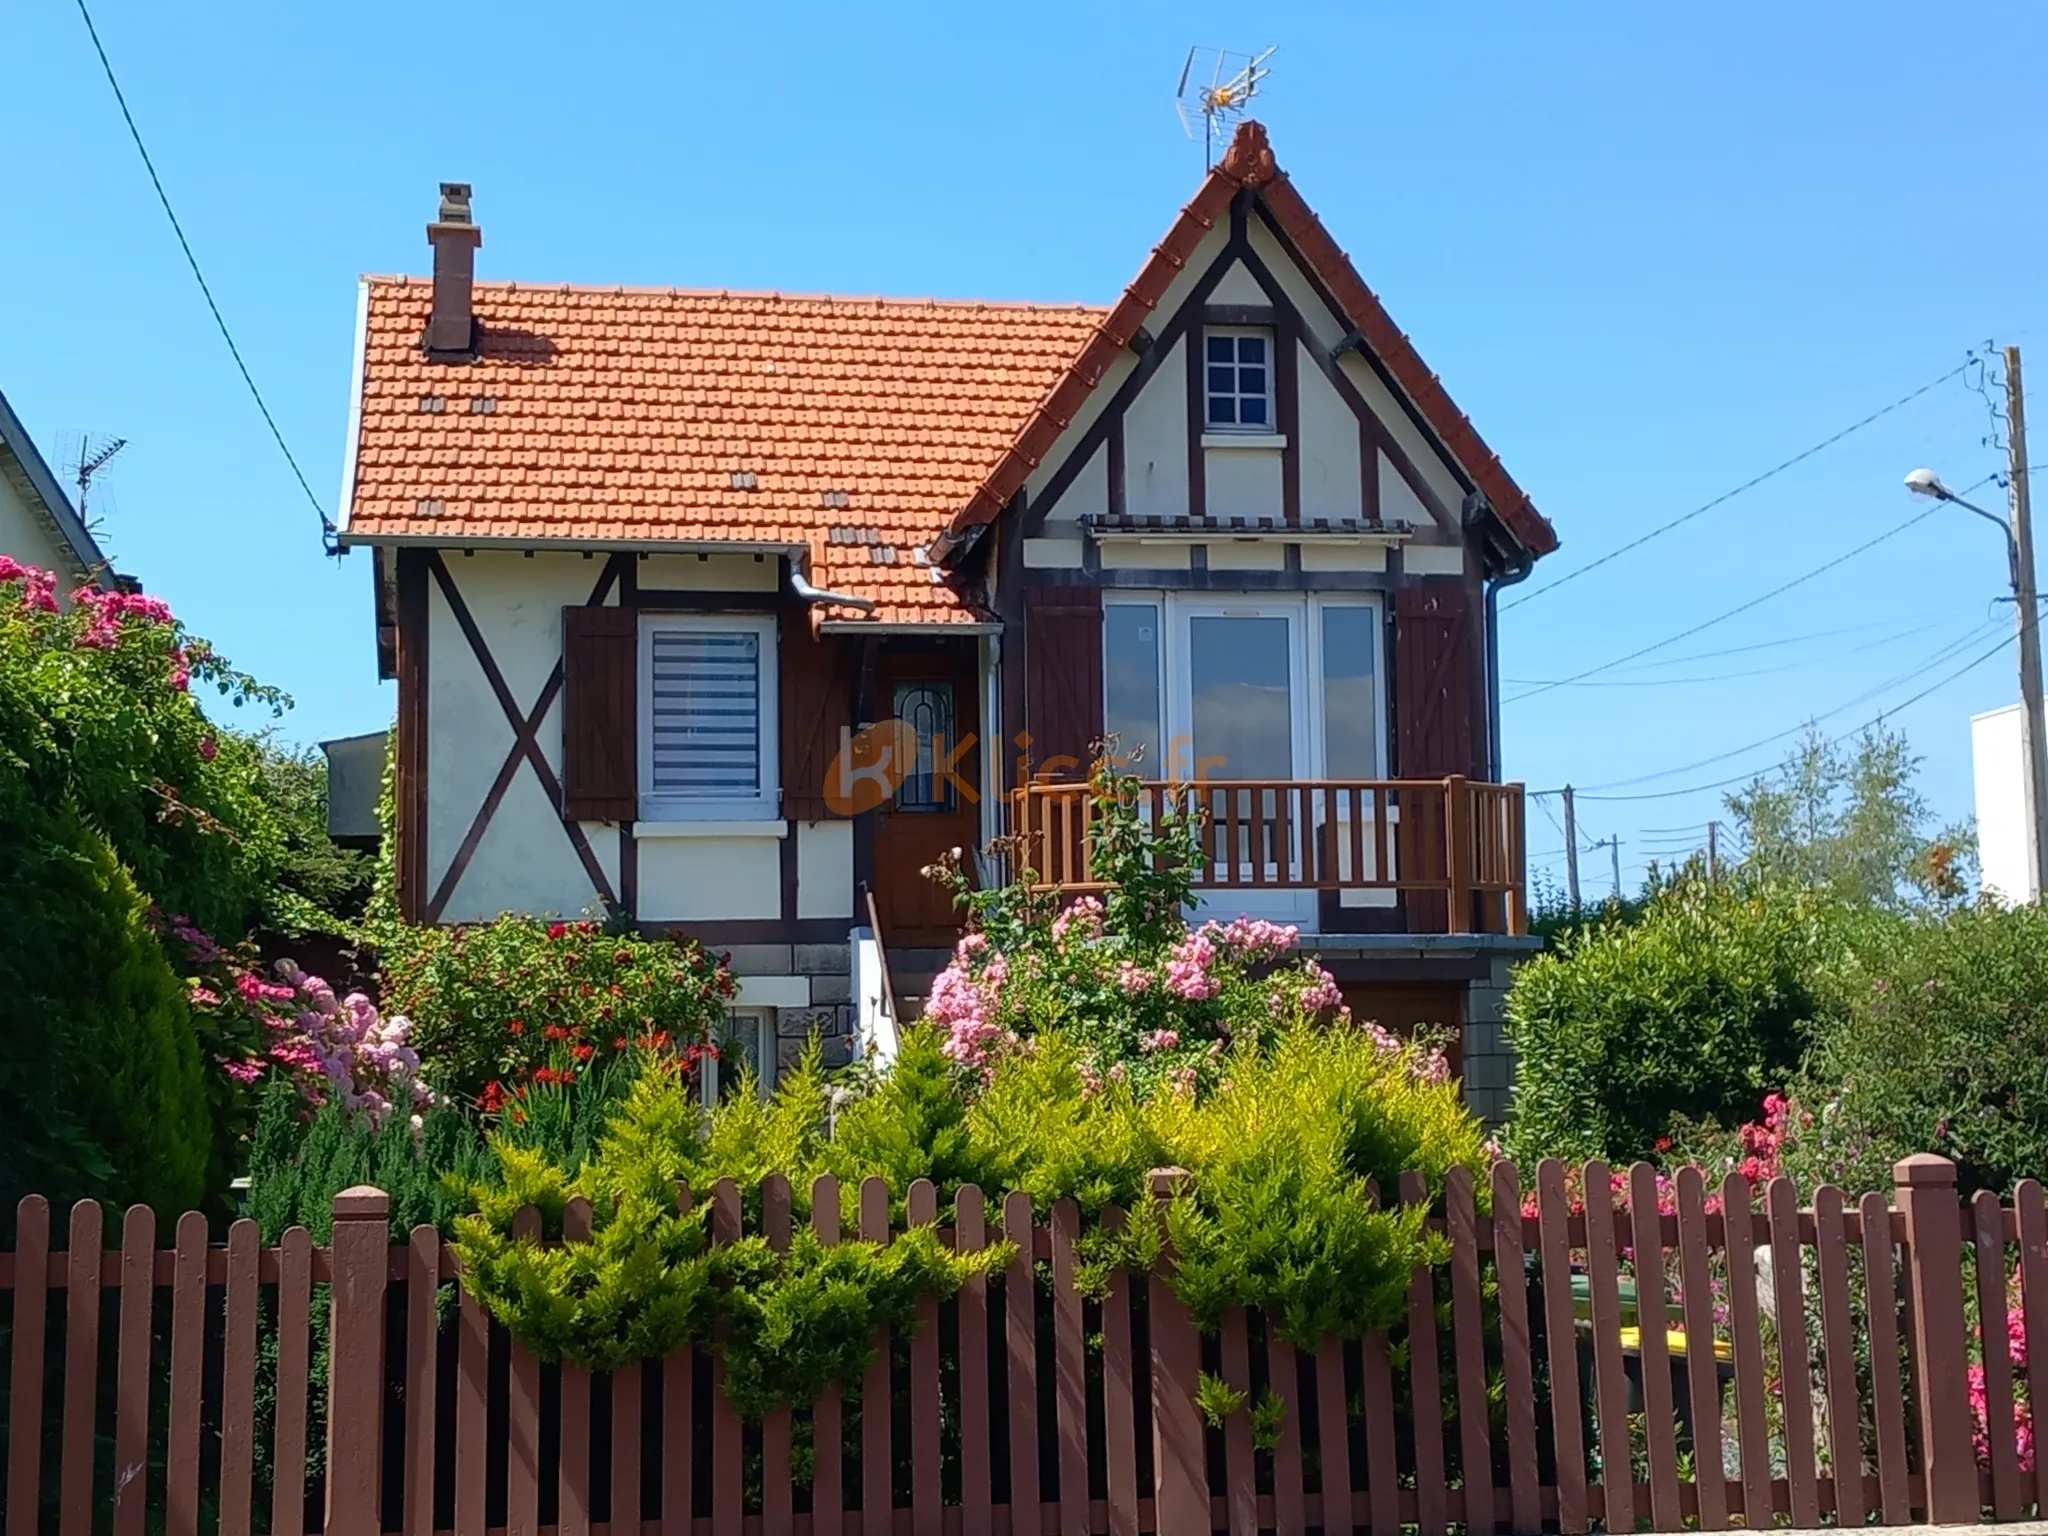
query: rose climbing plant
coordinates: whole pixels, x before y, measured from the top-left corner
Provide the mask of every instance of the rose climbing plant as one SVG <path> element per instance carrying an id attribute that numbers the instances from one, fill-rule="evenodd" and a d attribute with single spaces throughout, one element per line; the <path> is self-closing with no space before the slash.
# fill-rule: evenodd
<path id="1" fill-rule="evenodd" d="M 1057 892 L 1035 891 L 1030 877 L 993 891 L 969 891 L 954 858 L 932 870 L 970 911 L 974 924 L 932 986 L 924 1017 L 946 1031 L 945 1054 L 961 1068 L 985 1073 L 993 1055 L 1054 1031 L 1080 1050 L 1088 1081 L 1128 1083 L 1143 1096 L 1162 1086 L 1190 1095 L 1217 1081 L 1232 1044 L 1268 1042 L 1294 1021 L 1352 1022 L 1335 980 L 1312 957 L 1294 958 L 1296 928 L 1249 917 L 1189 925 L 1193 872 L 1201 858 L 1196 817 L 1178 808 L 1149 828 L 1139 819 L 1133 781 L 1119 776 L 1105 757 L 1090 778 L 1096 818 L 1091 827 L 1093 867 L 1104 891 L 1067 901 Z M 1389 1053 L 1409 1056 L 1424 1082 L 1447 1081 L 1448 1063 L 1432 1041 L 1408 1045 L 1370 1023 L 1357 1023 Z"/>

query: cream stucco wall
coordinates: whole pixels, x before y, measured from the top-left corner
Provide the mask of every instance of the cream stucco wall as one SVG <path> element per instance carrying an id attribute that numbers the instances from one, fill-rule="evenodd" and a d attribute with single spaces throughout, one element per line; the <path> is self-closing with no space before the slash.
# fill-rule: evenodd
<path id="1" fill-rule="evenodd" d="M 640 918 L 654 923 L 779 918 L 781 909 L 781 838 L 772 836 L 714 837 L 656 837 L 642 837 L 637 846 Z M 769 823 L 773 826 L 787 831 L 787 823 Z"/>
<path id="2" fill-rule="evenodd" d="M 1297 359 L 1300 484 L 1300 506 L 1303 519 L 1359 517 L 1361 505 L 1361 427 L 1355 415 L 1302 345 Z"/>
<path id="3" fill-rule="evenodd" d="M 26 564 L 57 573 L 59 590 L 66 593 L 82 579 L 77 560 L 70 547 L 57 537 L 39 514 L 39 509 L 15 487 L 8 473 L 0 472 L 0 552 Z"/>
<path id="4" fill-rule="evenodd" d="M 1173 348 L 1133 401 L 1124 418 L 1125 505 L 1133 516 L 1181 517 L 1188 514 L 1187 384 L 1184 337 Z"/>

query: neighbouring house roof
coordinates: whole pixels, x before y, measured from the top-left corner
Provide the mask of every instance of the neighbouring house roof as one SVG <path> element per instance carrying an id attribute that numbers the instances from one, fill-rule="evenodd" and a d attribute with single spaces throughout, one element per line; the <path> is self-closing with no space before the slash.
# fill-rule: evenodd
<path id="1" fill-rule="evenodd" d="M 948 531 L 954 537 L 994 519 L 1056 443 L 1120 352 L 1129 344 L 1240 190 L 1255 190 L 1304 261 L 1447 450 L 1519 543 L 1538 557 L 1556 548 L 1557 536 L 1463 414 L 1277 164 L 1262 124 L 1248 119 L 1239 126 L 1227 150 L 1137 275 L 972 497 L 951 519 Z"/>
<path id="2" fill-rule="evenodd" d="M 89 583 L 111 591 L 117 582 L 107 558 L 79 516 L 4 395 L 0 393 L 0 474 L 5 474 L 34 509 L 55 540 L 74 556 L 74 568 L 61 573 L 75 583 Z"/>
<path id="3" fill-rule="evenodd" d="M 878 621 L 971 621 L 977 617 L 931 566 L 924 547 L 970 497 L 1102 320 L 1100 307 L 477 283 L 472 294 L 481 339 L 475 363 L 430 362 L 420 349 L 432 291 L 428 279 L 368 278 L 359 421 L 344 543 L 497 541 L 589 545 L 713 541 L 808 550 L 808 578 L 818 586 L 875 599 Z"/>

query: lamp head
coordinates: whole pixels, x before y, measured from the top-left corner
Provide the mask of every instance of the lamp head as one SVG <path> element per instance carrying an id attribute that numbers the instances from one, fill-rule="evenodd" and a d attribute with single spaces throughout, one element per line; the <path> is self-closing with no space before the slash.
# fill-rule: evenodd
<path id="1" fill-rule="evenodd" d="M 1914 470 L 1905 477 L 1905 486 L 1912 493 L 1940 500 L 1954 500 L 1954 494 L 1931 469 L 1923 467 Z"/>

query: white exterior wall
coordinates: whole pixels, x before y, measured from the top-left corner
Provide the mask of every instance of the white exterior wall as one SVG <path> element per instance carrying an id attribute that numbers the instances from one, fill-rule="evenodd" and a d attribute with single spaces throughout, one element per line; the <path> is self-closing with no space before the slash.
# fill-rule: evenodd
<path id="1" fill-rule="evenodd" d="M 1362 502 L 1360 422 L 1301 344 L 1297 356 L 1300 501 L 1302 519 L 1359 517 Z"/>
<path id="2" fill-rule="evenodd" d="M 56 573 L 60 595 L 67 594 L 83 579 L 76 556 L 46 523 L 38 506 L 20 493 L 8 475 L 0 472 L 0 552 L 26 564 Z"/>
<path id="3" fill-rule="evenodd" d="M 1185 336 L 1174 347 L 1130 405 L 1124 417 L 1125 505 L 1130 516 L 1186 517 L 1189 509 Z"/>
<path id="4" fill-rule="evenodd" d="M 1972 717 L 1971 730 L 1975 807 L 1982 887 L 1986 893 L 2007 904 L 2031 901 L 2038 895 L 2029 871 L 2026 770 L 2020 705 L 2016 704 Z"/>

